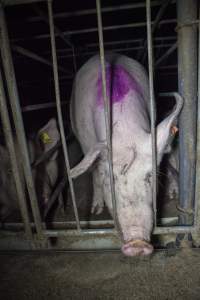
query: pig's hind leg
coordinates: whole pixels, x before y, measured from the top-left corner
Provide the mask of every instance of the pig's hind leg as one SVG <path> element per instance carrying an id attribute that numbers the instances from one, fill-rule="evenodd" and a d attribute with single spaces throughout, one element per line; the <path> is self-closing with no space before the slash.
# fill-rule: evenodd
<path id="1" fill-rule="evenodd" d="M 93 200 L 92 204 L 91 213 L 98 215 L 101 214 L 104 208 L 103 190 L 103 183 L 104 179 L 103 175 L 100 171 L 98 166 L 94 169 L 93 174 Z"/>

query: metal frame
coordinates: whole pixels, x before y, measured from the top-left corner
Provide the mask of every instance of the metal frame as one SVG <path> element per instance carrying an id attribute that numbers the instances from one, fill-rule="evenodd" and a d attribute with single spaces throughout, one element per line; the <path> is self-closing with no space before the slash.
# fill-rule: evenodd
<path id="1" fill-rule="evenodd" d="M 25 198 L 22 184 L 16 180 L 19 173 L 16 166 L 16 158 L 14 152 L 14 145 L 12 140 L 10 127 L 6 128 L 6 123 L 10 124 L 6 114 L 5 97 L 4 89 L 2 83 L 0 86 L 0 97 L 1 113 L 5 114 L 4 124 L 6 132 L 8 148 L 11 156 L 18 194 L 20 198 L 20 207 L 23 213 L 24 225 L 21 225 L 26 232 L 26 236 L 21 233 L 16 235 L 28 241 L 16 247 L 28 249 L 39 246 L 32 238 L 33 226 L 36 233 L 36 237 L 40 240 L 46 240 L 52 237 L 65 237 L 66 240 L 65 249 L 114 249 L 119 248 L 120 244 L 119 239 L 119 231 L 117 219 L 112 164 L 112 148 L 110 126 L 110 113 L 109 102 L 106 93 L 105 66 L 104 55 L 103 30 L 111 30 L 121 28 L 133 28 L 139 26 L 147 26 L 147 35 L 148 57 L 149 74 L 151 109 L 151 125 L 152 143 L 153 165 L 153 179 L 154 227 L 153 234 L 157 235 L 164 234 L 190 233 L 199 234 L 200 230 L 199 210 L 200 206 L 198 203 L 200 200 L 199 181 L 196 175 L 196 189 L 195 216 L 194 225 L 190 226 L 174 226 L 168 227 L 156 226 L 157 222 L 156 213 L 156 191 L 157 187 L 156 172 L 156 127 L 155 129 L 156 118 L 153 85 L 153 59 L 151 9 L 150 0 L 146 0 L 146 4 L 140 4 L 146 6 L 146 10 L 147 22 L 138 23 L 113 26 L 109 26 L 105 28 L 102 26 L 101 13 L 105 9 L 101 9 L 100 0 L 96 0 L 96 8 L 93 13 L 97 12 L 98 28 L 80 31 L 74 33 L 81 33 L 98 31 L 102 71 L 103 92 L 104 98 L 105 116 L 110 176 L 110 181 L 114 213 L 114 221 L 115 229 L 106 228 L 104 229 L 85 229 L 85 225 L 79 219 L 74 190 L 72 176 L 70 176 L 70 170 L 68 154 L 64 130 L 61 107 L 56 48 L 55 37 L 59 34 L 54 25 L 52 6 L 52 0 L 47 0 L 48 4 L 48 14 L 50 30 L 50 35 L 44 35 L 51 38 L 51 46 L 53 65 L 54 81 L 56 96 L 56 103 L 63 150 L 73 204 L 76 222 L 72 225 L 76 225 L 77 229 L 61 230 L 47 230 L 41 219 L 37 202 L 34 184 L 32 177 L 30 165 L 19 103 L 19 98 L 10 48 L 4 13 L 2 5 L 0 7 L 0 29 L 1 52 L 4 70 L 8 88 L 8 94 L 12 109 L 12 113 L 23 160 L 24 161 L 23 170 L 26 185 L 28 188 L 34 219 L 34 227 L 26 217 L 27 211 Z M 15 235 L 9 232 L 8 233 L 1 231 L 5 238 L 5 248 L 9 248 L 8 235 L 12 238 L 16 239 Z M 3 0 L 4 5 L 10 5 L 18 3 L 24 3 L 23 0 L 16 1 L 12 0 Z M 197 161 L 197 176 L 200 170 L 198 152 Z M 167 23 L 176 22 L 176 20 L 167 20 L 167 22 L 161 20 L 160 24 Z M 104 221 L 101 225 L 106 227 L 106 224 L 112 226 L 112 222 Z M 169 55 L 169 50 L 159 60 L 163 59 Z M 173 92 L 161 96 L 175 96 Z M 31 0 L 25 3 L 38 2 L 38 1 Z M 197 145 L 199 151 L 199 136 L 198 136 Z M 30 246 L 29 239 L 34 241 Z M 69 32 L 61 34 L 68 35 Z M 38 108 L 45 108 L 45 105 Z M 123 10 L 128 7 L 123 6 Z M 162 61 L 157 61 L 157 65 Z M 198 120 L 200 113 L 198 110 Z M 198 135 L 200 129 L 198 127 Z M 43 247 L 47 247 L 46 243 Z M 53 248 L 53 245 L 48 246 Z M 156 3 L 160 1 L 153 1 Z"/>

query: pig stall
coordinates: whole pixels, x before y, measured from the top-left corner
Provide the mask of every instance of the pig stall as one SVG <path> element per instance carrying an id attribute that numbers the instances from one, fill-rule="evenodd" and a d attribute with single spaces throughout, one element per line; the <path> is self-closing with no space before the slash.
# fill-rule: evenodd
<path id="1" fill-rule="evenodd" d="M 199 182 L 199 114 L 198 101 L 200 84 L 198 80 L 199 68 L 199 28 L 199 4 L 197 0 L 145 1 L 65 1 L 5 0 L 0 2 L 0 37 L 1 61 L 0 65 L 1 145 L 0 205 L 1 229 L 0 250 L 68 250 L 73 251 L 121 250 L 128 256 L 151 254 L 154 248 L 181 247 L 183 242 L 193 246 L 199 246 L 199 201 L 200 197 Z"/>

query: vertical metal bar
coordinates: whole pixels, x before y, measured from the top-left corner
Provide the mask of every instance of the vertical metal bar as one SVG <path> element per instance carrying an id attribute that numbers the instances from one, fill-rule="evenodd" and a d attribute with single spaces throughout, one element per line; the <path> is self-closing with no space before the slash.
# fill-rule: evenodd
<path id="1" fill-rule="evenodd" d="M 180 206 L 185 212 L 193 210 L 194 200 L 195 176 L 196 129 L 197 101 L 197 33 L 196 26 L 189 23 L 197 20 L 197 1 L 195 0 L 188 1 L 188 0 L 177 0 L 178 34 L 178 78 L 179 92 L 184 99 L 184 106 L 179 118 L 179 131 L 180 147 L 179 151 L 180 169 L 180 180 L 179 185 L 180 194 L 179 196 Z M 180 216 L 180 222 L 185 225 L 192 222 L 187 214 L 184 216 Z M 183 25 L 187 22 L 187 26 Z"/>
<path id="2" fill-rule="evenodd" d="M 58 69 L 57 61 L 56 48 L 55 39 L 54 24 L 53 17 L 52 4 L 52 0 L 48 0 L 48 10 L 49 22 L 50 30 L 51 44 L 52 54 L 53 64 L 54 82 L 55 86 L 56 102 L 58 118 L 59 125 L 64 156 L 67 171 L 69 183 L 72 199 L 74 211 L 77 227 L 78 230 L 81 230 L 80 223 L 76 201 L 73 183 L 73 181 L 70 175 L 70 169 L 68 153 L 66 143 L 64 130 L 62 113 L 61 109 L 60 92 L 59 86 Z"/>
<path id="3" fill-rule="evenodd" d="M 40 214 L 37 199 L 36 193 L 32 176 L 29 157 L 26 140 L 22 117 L 20 108 L 20 104 L 19 97 L 15 75 L 14 66 L 12 60 L 12 56 L 10 47 L 9 42 L 8 34 L 5 17 L 2 5 L 0 4 L 0 35 L 1 49 L 2 61 L 5 72 L 6 79 L 8 88 L 8 92 L 10 100 L 13 117 L 14 123 L 16 130 L 17 138 L 19 145 L 21 153 L 23 164 L 23 169 L 30 199 L 31 205 L 36 226 L 36 231 L 39 238 L 44 237 L 43 232 L 43 228 Z"/>
<path id="4" fill-rule="evenodd" d="M 25 232 L 27 236 L 27 238 L 31 239 L 32 235 L 31 227 L 27 206 L 26 199 L 22 182 L 20 180 L 20 172 L 18 167 L 16 155 L 15 150 L 15 146 L 13 141 L 12 132 L 8 111 L 6 103 L 6 98 L 4 90 L 2 75 L 2 72 L 0 68 L 0 113 L 6 144 L 8 150 L 12 168 L 14 180 L 16 186 L 17 196 L 21 213 L 23 222 L 25 227 Z"/>
<path id="5" fill-rule="evenodd" d="M 117 229 L 117 213 L 114 183 L 113 169 L 112 164 L 112 140 L 111 129 L 110 100 L 108 98 L 106 86 L 106 76 L 105 63 L 104 48 L 103 35 L 102 24 L 101 11 L 101 7 L 100 0 L 96 0 L 97 17 L 98 23 L 99 46 L 100 50 L 100 56 L 102 72 L 102 84 L 103 88 L 104 108 L 105 121 L 106 129 L 106 136 L 108 151 L 108 152 L 109 173 L 111 193 L 113 209 L 113 213 L 114 221 L 116 229 Z"/>
<path id="6" fill-rule="evenodd" d="M 200 241 L 200 22 L 199 20 L 198 31 L 198 102 L 197 109 L 198 107 L 197 114 L 197 138 L 196 157 L 196 176 L 195 195 L 195 221 L 194 223 L 197 228 L 198 232 L 198 237 Z M 199 4 L 199 18 L 200 16 L 200 2 Z"/>
<path id="7" fill-rule="evenodd" d="M 157 191 L 157 175 L 156 177 L 157 169 L 157 159 L 156 138 L 156 127 L 155 129 L 156 122 L 156 118 L 155 103 L 154 94 L 153 73 L 153 58 L 152 41 L 151 20 L 151 13 L 150 0 L 146 0 L 146 6 L 147 28 L 147 33 L 148 55 L 148 60 L 149 78 L 150 100 L 150 108 L 151 124 L 151 128 L 152 150 L 152 177 L 153 181 L 152 190 L 153 203 L 154 215 L 154 226 L 156 226 L 157 220 L 157 209 L 156 205 Z"/>

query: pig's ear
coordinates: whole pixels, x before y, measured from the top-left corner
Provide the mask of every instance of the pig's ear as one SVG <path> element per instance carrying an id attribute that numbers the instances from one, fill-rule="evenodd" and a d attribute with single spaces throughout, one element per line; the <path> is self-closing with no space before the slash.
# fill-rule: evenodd
<path id="1" fill-rule="evenodd" d="M 88 170 L 93 164 L 100 156 L 102 152 L 106 150 L 107 148 L 105 143 L 98 143 L 87 153 L 83 159 L 78 165 L 71 169 L 70 174 L 72 178 L 75 178 L 79 176 Z"/>
<path id="2" fill-rule="evenodd" d="M 37 138 L 37 139 L 42 147 L 44 152 L 46 152 L 52 148 L 57 144 L 60 139 L 60 135 L 58 129 L 56 120 L 53 118 L 51 119 L 50 119 L 48 123 L 38 131 Z M 55 159 L 57 155 L 57 150 L 51 157 L 51 159 Z"/>
<path id="3" fill-rule="evenodd" d="M 174 93 L 175 99 L 176 99 L 176 103 L 175 107 L 170 115 L 161 122 L 157 127 L 157 148 L 158 154 L 162 155 L 162 154 L 166 152 L 168 147 L 170 146 L 171 141 L 173 138 L 176 131 L 175 126 L 177 122 L 177 118 L 182 108 L 183 104 L 183 100 L 181 96 L 177 93 Z"/>

